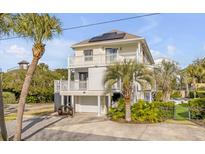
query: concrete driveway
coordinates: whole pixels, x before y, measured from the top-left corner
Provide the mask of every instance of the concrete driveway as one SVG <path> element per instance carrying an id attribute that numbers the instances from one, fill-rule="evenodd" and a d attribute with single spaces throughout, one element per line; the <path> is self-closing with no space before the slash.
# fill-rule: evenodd
<path id="1" fill-rule="evenodd" d="M 205 140 L 205 128 L 204 128 L 192 123 L 186 124 L 168 123 L 146 124 L 130 124 L 120 123 L 114 122 L 109 120 L 104 117 L 96 117 L 96 114 L 88 113 L 81 113 L 76 115 L 74 118 L 66 117 L 54 116 L 56 115 L 48 116 L 31 118 L 24 120 L 23 139 L 26 140 L 34 140 L 41 141 L 48 140 L 52 141 L 54 140 L 61 141 L 65 140 L 80 141 L 88 141 L 92 140 L 96 141 L 100 140 L 113 141 L 124 140 L 128 141 L 141 140 Z M 15 121 L 7 123 L 8 130 L 11 137 L 14 130 Z"/>

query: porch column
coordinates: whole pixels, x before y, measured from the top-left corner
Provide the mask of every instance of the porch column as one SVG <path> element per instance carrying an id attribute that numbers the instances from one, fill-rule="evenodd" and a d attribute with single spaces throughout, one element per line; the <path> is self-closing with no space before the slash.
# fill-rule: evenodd
<path id="1" fill-rule="evenodd" d="M 73 115 L 75 112 L 75 108 L 74 95 L 71 95 L 71 104 L 73 108 Z"/>
<path id="2" fill-rule="evenodd" d="M 68 70 L 68 90 L 70 90 L 70 81 L 71 77 L 70 79 L 71 75 L 71 72 L 69 67 Z"/>
<path id="3" fill-rule="evenodd" d="M 109 93 L 108 98 L 108 110 L 111 106 L 111 97 Z"/>
<path id="4" fill-rule="evenodd" d="M 98 116 L 102 115 L 101 114 L 101 100 L 99 95 L 98 97 Z"/>
<path id="5" fill-rule="evenodd" d="M 149 95 L 149 102 L 153 101 L 152 100 L 152 93 L 151 95 L 152 92 L 150 90 Z"/>
<path id="6" fill-rule="evenodd" d="M 64 105 L 64 95 L 61 95 L 61 105 Z"/>

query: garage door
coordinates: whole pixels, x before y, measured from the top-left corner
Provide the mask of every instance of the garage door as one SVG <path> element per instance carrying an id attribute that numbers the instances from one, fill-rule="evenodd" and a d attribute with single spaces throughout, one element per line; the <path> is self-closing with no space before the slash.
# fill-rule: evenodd
<path id="1" fill-rule="evenodd" d="M 83 97 L 79 97 L 79 101 L 77 105 L 78 105 L 76 109 L 77 109 L 77 112 L 96 112 L 96 114 L 98 110 L 97 101 L 97 97 L 95 96 L 81 96 Z"/>

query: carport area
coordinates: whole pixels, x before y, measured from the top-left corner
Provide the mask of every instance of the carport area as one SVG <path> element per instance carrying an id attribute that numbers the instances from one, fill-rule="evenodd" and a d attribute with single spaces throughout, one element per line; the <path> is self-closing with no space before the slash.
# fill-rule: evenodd
<path id="1" fill-rule="evenodd" d="M 110 141 L 127 140 L 125 141 L 142 140 L 190 140 L 205 140 L 205 128 L 197 125 L 193 123 L 189 122 L 183 124 L 181 123 L 167 123 L 145 124 L 136 124 L 120 123 L 111 121 L 104 116 L 97 117 L 95 113 L 76 113 L 75 117 L 73 118 L 65 116 L 49 115 L 51 116 L 36 117 L 24 120 L 23 127 L 23 134 L 22 136 L 24 140 L 45 141 L 43 140 L 56 141 L 69 141 L 67 140 L 76 141 L 100 141 L 100 140 Z M 6 124 L 9 129 L 9 135 L 12 136 L 11 132 L 14 132 L 15 121 L 13 121 Z"/>

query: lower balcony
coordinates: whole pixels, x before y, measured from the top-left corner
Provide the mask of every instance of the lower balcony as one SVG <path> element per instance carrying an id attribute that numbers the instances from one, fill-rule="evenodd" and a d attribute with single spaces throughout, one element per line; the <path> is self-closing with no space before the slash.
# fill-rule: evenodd
<path id="1" fill-rule="evenodd" d="M 68 82 L 68 80 L 55 80 L 54 83 L 54 92 L 67 91 L 83 91 L 87 90 L 88 82 L 86 81 L 72 81 Z"/>

